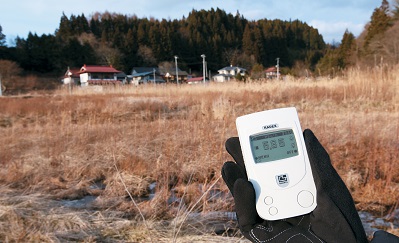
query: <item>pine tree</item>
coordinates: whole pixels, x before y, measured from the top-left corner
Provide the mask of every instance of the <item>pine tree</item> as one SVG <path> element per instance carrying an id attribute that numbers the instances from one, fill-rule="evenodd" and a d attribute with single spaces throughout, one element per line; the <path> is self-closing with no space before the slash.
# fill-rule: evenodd
<path id="1" fill-rule="evenodd" d="M 356 41 L 355 37 L 352 33 L 347 30 L 346 30 L 344 34 L 342 39 L 341 44 L 338 49 L 339 57 L 340 61 L 340 68 L 342 68 L 343 69 L 352 64 L 352 60 L 351 60 L 354 54 L 356 46 Z"/>
<path id="2" fill-rule="evenodd" d="M 6 44 L 6 36 L 2 33 L 2 29 L 3 31 L 1 24 L 0 26 L 0 47 L 3 46 L 7 45 Z"/>
<path id="3" fill-rule="evenodd" d="M 59 37 L 64 40 L 65 40 L 70 36 L 72 35 L 72 31 L 71 24 L 68 17 L 67 17 L 64 12 L 61 17 L 59 27 L 57 31 L 56 32 L 57 37 Z"/>
<path id="4" fill-rule="evenodd" d="M 387 0 L 382 0 L 382 3 L 380 7 L 375 9 L 371 17 L 371 19 L 367 32 L 365 39 L 364 47 L 367 49 L 368 46 L 372 40 L 374 38 L 385 32 L 391 25 L 391 18 L 389 15 L 389 4 Z"/>
<path id="5" fill-rule="evenodd" d="M 252 55 L 254 52 L 254 36 L 250 25 L 252 24 L 248 23 L 247 23 L 245 27 L 242 40 L 243 48 L 243 52 L 248 55 Z"/>

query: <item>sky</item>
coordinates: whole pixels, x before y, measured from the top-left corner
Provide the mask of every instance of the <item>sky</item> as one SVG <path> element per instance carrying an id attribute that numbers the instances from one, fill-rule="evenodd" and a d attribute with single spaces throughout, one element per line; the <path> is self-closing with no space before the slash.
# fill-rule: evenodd
<path id="1" fill-rule="evenodd" d="M 12 46 L 17 35 L 21 38 L 26 38 L 29 32 L 35 33 L 39 35 L 46 34 L 54 34 L 59 25 L 63 12 L 67 16 L 84 14 L 88 19 L 94 12 L 110 12 L 129 15 L 135 15 L 140 18 L 171 19 L 180 19 L 184 16 L 187 17 L 192 10 L 207 10 L 219 8 L 234 15 L 238 12 L 248 20 L 256 20 L 263 19 L 300 20 L 317 29 L 327 43 L 335 43 L 340 42 L 346 28 L 357 37 L 363 30 L 365 25 L 369 22 L 374 9 L 381 5 L 382 0 L 253 0 L 63 0 L 0 0 L 0 25 L 3 29 L 2 33 L 6 35 L 7 45 Z"/>

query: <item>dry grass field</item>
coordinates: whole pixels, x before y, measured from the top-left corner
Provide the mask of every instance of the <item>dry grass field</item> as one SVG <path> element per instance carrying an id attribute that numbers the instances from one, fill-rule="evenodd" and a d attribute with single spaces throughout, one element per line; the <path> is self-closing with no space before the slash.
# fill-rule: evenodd
<path id="1" fill-rule="evenodd" d="M 71 96 L 64 88 L 51 93 L 8 97 L 1 97 L 0 103 L 0 242 L 194 242 L 244 242 L 227 213 L 233 210 L 232 199 L 220 176 L 220 168 L 225 161 L 230 159 L 224 148 L 226 138 L 236 136 L 235 117 L 249 113 L 279 107 L 294 106 L 298 109 L 302 127 L 312 129 L 331 156 L 334 166 L 343 178 L 355 199 L 357 208 L 382 216 L 391 215 L 399 202 L 399 75 L 398 69 L 377 68 L 370 70 L 349 70 L 344 77 L 335 79 L 270 81 L 241 83 L 236 82 L 204 85 L 180 85 L 126 87 L 74 88 Z M 397 234 L 397 229 L 387 229 Z"/>

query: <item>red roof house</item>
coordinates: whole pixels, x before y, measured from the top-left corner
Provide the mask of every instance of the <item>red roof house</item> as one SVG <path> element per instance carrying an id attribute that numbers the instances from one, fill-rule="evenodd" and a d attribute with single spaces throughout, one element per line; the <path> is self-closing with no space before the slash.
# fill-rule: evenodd
<path id="1" fill-rule="evenodd" d="M 79 72 L 80 76 L 80 81 L 82 86 L 86 86 L 90 84 L 97 85 L 112 84 L 116 84 L 121 82 L 117 80 L 117 74 L 122 72 L 110 66 L 88 65 L 85 64 L 80 70 Z"/>
<path id="2" fill-rule="evenodd" d="M 270 67 L 268 68 L 264 71 L 266 76 L 266 78 L 271 79 L 277 78 L 278 76 L 277 68 L 275 67 Z"/>

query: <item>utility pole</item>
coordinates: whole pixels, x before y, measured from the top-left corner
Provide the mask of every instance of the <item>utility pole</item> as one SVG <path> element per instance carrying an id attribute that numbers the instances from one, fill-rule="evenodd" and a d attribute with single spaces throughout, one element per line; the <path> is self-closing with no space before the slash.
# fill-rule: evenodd
<path id="1" fill-rule="evenodd" d="M 155 69 L 154 67 L 153 72 L 154 81 L 153 81 L 155 85 L 156 81 Z"/>
<path id="2" fill-rule="evenodd" d="M 277 60 L 277 66 L 276 64 L 277 72 L 277 80 L 281 79 L 280 78 L 279 67 L 279 60 L 280 58 L 275 59 Z"/>
<path id="3" fill-rule="evenodd" d="M 175 60 L 176 72 L 176 80 L 177 84 L 179 84 L 178 71 L 178 67 L 177 62 L 178 56 L 174 56 Z"/>
<path id="4" fill-rule="evenodd" d="M 71 86 L 72 78 L 72 71 L 71 73 L 70 68 L 68 65 L 68 69 L 67 74 L 69 78 L 69 93 L 71 96 L 72 92 Z"/>
<path id="5" fill-rule="evenodd" d="M 205 54 L 202 54 L 201 56 L 203 59 L 203 83 L 205 84 L 206 69 L 205 66 L 205 56 L 206 58 Z"/>

